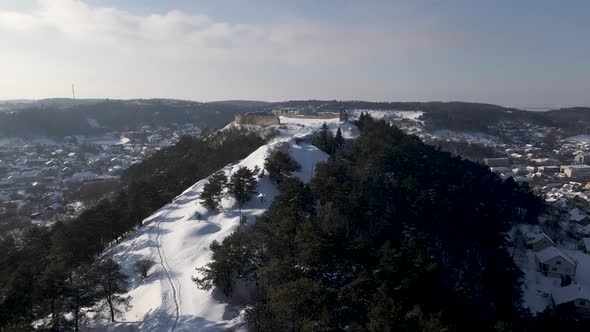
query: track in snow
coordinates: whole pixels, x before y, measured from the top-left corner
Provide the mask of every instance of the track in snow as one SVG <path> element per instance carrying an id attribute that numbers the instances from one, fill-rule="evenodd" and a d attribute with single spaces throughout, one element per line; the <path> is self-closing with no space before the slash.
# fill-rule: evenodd
<path id="1" fill-rule="evenodd" d="M 158 234 L 156 237 L 157 249 L 160 260 L 160 262 L 172 289 L 173 294 L 173 298 L 175 306 L 175 314 L 174 323 L 171 328 L 171 331 L 175 331 L 179 321 L 180 317 L 180 306 L 177 291 L 167 266 L 167 262 L 165 256 L 162 252 L 160 239 L 162 234 L 161 230 L 161 226 L 162 220 L 168 216 L 169 211 L 165 216 L 158 221 Z"/>

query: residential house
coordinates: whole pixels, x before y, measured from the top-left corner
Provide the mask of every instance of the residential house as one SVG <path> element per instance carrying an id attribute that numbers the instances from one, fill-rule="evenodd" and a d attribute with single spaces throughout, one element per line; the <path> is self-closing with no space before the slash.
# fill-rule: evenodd
<path id="1" fill-rule="evenodd" d="M 590 217 L 585 213 L 578 208 L 576 207 L 575 207 L 568 211 L 569 217 L 570 222 L 575 222 L 579 223 L 584 224 L 588 223 L 590 221 Z"/>
<path id="2" fill-rule="evenodd" d="M 577 312 L 587 317 L 590 316 L 590 288 L 586 286 L 578 284 L 571 284 L 571 285 L 564 287 L 554 289 L 551 293 L 551 301 L 554 307 L 565 306 L 573 306 Z"/>
<path id="3" fill-rule="evenodd" d="M 570 257 L 561 250 L 554 246 L 550 246 L 540 251 L 535 253 L 535 261 L 538 271 L 543 272 L 546 276 L 557 277 L 566 277 L 564 276 L 575 277 L 576 264 L 571 257 Z"/>
<path id="4" fill-rule="evenodd" d="M 548 175 L 552 175 L 559 172 L 560 169 L 559 166 L 539 166 L 538 169 L 538 171 L 544 174 Z"/>
<path id="5" fill-rule="evenodd" d="M 531 233 L 527 234 L 527 248 L 531 249 L 536 252 L 538 252 L 548 247 L 554 246 L 555 244 L 545 233 L 541 232 L 542 233 Z"/>

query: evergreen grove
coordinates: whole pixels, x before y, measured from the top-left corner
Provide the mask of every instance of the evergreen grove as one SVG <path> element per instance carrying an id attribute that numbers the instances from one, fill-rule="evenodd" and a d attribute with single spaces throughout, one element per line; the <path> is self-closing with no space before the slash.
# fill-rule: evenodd
<path id="1" fill-rule="evenodd" d="M 253 224 L 212 245 L 213 262 L 198 268 L 200 277 L 194 280 L 203 288 L 217 287 L 230 297 L 236 285 L 246 282 L 254 290 L 249 300 L 246 318 L 249 329 L 255 331 L 547 331 L 558 329 L 579 330 L 587 323 L 552 309 L 533 317 L 522 305 L 521 293 L 522 273 L 514 264 L 507 249 L 507 231 L 516 223 L 535 223 L 544 206 L 543 201 L 530 193 L 529 187 L 519 185 L 511 179 L 503 181 L 484 166 L 460 158 L 423 143 L 384 122 L 363 115 L 359 121 L 360 137 L 353 142 L 334 149 L 329 160 L 317 166 L 316 175 L 308 185 L 289 177 L 282 181 L 279 194 L 268 210 Z M 315 139 L 321 144 L 332 139 L 320 132 Z"/>

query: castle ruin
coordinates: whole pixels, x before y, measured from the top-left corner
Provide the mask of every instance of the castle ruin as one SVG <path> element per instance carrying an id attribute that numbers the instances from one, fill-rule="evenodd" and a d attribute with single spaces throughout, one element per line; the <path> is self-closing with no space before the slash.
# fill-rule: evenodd
<path id="1" fill-rule="evenodd" d="M 297 111 L 289 110 L 273 110 L 272 113 L 277 116 L 280 116 L 292 118 L 313 119 L 338 119 L 342 122 L 348 122 L 348 113 L 343 108 L 336 112 L 317 112 L 316 115 L 305 115 L 301 114 Z"/>
<path id="2" fill-rule="evenodd" d="M 236 114 L 235 117 L 235 123 L 242 125 L 256 125 L 266 127 L 268 126 L 279 125 L 280 121 L 278 116 L 273 114 L 261 112 L 256 113 Z"/>

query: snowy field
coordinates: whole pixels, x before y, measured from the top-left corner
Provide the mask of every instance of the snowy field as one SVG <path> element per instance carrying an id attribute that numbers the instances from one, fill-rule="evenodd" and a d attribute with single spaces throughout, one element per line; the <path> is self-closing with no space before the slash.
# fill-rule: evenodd
<path id="1" fill-rule="evenodd" d="M 211 261 L 210 243 L 215 240 L 221 241 L 240 226 L 238 209 L 233 199 L 226 196 L 222 201 L 221 213 L 209 211 L 200 204 L 199 196 L 207 179 L 203 179 L 192 186 L 176 198 L 144 221 L 144 226 L 119 244 L 112 247 L 105 255 L 114 259 L 122 266 L 123 272 L 130 276 L 130 284 L 131 308 L 120 317 L 118 323 L 110 324 L 103 321 L 103 326 L 96 326 L 90 329 L 94 331 L 223 331 L 229 329 L 240 329 L 243 319 L 245 289 L 239 290 L 230 300 L 216 290 L 206 291 L 198 288 L 191 278 L 197 274 L 195 268 L 204 266 Z M 339 125 L 338 120 L 325 120 L 281 118 L 280 134 L 269 143 L 259 148 L 240 162 L 226 166 L 223 170 L 228 176 L 242 166 L 252 169 L 257 166 L 263 170 L 265 158 L 276 148 L 287 148 L 291 156 L 301 165 L 301 170 L 294 174 L 305 182 L 310 180 L 317 163 L 327 159 L 327 155 L 308 143 L 297 144 L 295 139 L 310 136 L 325 122 L 334 133 Z M 261 195 L 253 199 L 241 209 L 250 224 L 266 210 L 278 192 L 266 173 L 258 181 L 258 190 Z M 145 256 L 151 256 L 157 263 L 147 280 L 141 280 L 133 270 L 134 262 Z M 351 124 L 342 124 L 343 137 L 356 137 L 356 128 Z"/>

